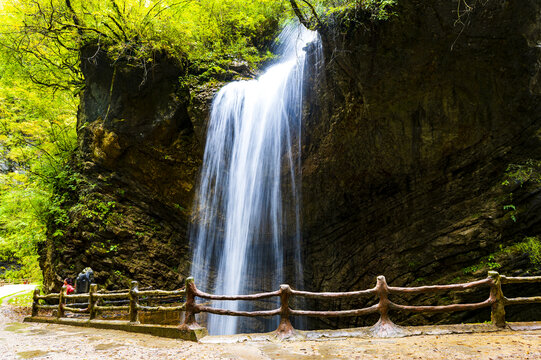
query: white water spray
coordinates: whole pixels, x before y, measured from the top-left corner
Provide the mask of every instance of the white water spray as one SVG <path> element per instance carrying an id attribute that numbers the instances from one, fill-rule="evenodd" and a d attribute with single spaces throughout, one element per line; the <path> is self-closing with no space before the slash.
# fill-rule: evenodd
<path id="1" fill-rule="evenodd" d="M 300 173 L 300 138 L 302 106 L 302 86 L 304 71 L 306 44 L 317 41 L 317 34 L 300 26 L 287 28 L 280 34 L 282 61 L 271 67 L 257 80 L 233 82 L 222 88 L 213 101 L 202 172 L 194 212 L 194 226 L 191 233 L 191 241 L 194 250 L 192 272 L 198 288 L 211 293 L 233 295 L 275 290 L 287 279 L 293 279 L 293 286 L 302 286 L 299 216 L 300 190 L 298 180 Z M 251 325 L 240 326 L 237 317 L 209 315 L 207 326 L 211 334 L 232 334 L 240 331 L 271 330 L 277 326 L 278 319 L 265 323 L 249 323 L 247 318 L 242 318 L 242 323 Z M 212 307 L 234 310 L 250 310 L 255 308 L 236 301 L 214 301 Z M 277 308 L 276 303 L 258 304 L 258 308 Z M 291 270 L 285 275 L 285 268 Z"/>

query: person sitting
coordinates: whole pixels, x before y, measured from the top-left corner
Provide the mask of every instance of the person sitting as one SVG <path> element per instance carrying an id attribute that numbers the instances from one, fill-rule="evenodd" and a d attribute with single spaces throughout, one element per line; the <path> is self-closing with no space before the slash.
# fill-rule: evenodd
<path id="1" fill-rule="evenodd" d="M 75 290 L 73 286 L 73 282 L 71 278 L 67 277 L 69 278 L 64 279 L 64 286 L 66 286 L 66 294 L 68 295 L 74 292 Z"/>

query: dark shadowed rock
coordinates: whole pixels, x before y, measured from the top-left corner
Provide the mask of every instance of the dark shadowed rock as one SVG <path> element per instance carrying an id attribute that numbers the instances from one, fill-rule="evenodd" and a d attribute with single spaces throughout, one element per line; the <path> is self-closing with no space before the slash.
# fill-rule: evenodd
<path id="1" fill-rule="evenodd" d="M 77 189 L 65 205 L 69 215 L 69 226 L 54 236 L 55 227 L 50 225 L 49 240 L 41 251 L 46 286 L 50 289 L 58 287 L 57 280 L 66 275 L 74 275 L 88 265 L 94 269 L 97 284 L 112 287 L 127 287 L 131 279 L 139 280 L 142 284 L 169 288 L 179 286 L 189 267 L 187 232 L 191 204 L 202 155 L 201 139 L 196 135 L 189 111 L 191 99 L 189 91 L 178 80 L 185 73 L 184 64 L 162 53 L 156 54 L 152 62 L 143 63 L 135 61 L 111 60 L 104 51 L 90 45 L 82 50 L 82 68 L 86 84 L 81 100 L 78 117 L 79 152 L 71 167 L 76 174 Z M 198 126 L 203 126 L 204 119 L 201 111 Z"/>
<path id="2" fill-rule="evenodd" d="M 398 2 L 397 16 L 386 22 L 371 22 L 364 13 L 352 14 L 347 22 L 341 14 L 327 19 L 323 34 L 325 58 L 324 71 L 316 78 L 307 80 L 308 97 L 303 142 L 303 228 L 307 289 L 322 291 L 350 290 L 374 287 L 376 275 L 385 274 L 390 285 L 411 285 L 465 280 L 463 270 L 504 245 L 540 231 L 539 191 L 527 186 L 518 189 L 513 203 L 522 211 L 516 223 L 503 208 L 508 194 L 501 184 L 507 165 L 541 157 L 539 132 L 541 125 L 541 3 L 537 1 L 499 1 L 477 2 L 474 10 L 457 22 L 457 1 L 422 1 L 404 0 Z M 362 319 L 353 318 L 322 323 L 319 326 L 360 324 Z M 360 305 L 344 302 L 333 307 Z M 462 314 L 459 319 L 468 320 L 472 314 Z M 510 262 L 502 271 L 514 267 Z"/>

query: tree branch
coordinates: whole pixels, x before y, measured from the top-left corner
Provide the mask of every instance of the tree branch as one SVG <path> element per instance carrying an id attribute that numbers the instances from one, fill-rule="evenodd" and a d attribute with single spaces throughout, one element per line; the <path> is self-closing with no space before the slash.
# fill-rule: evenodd
<path id="1" fill-rule="evenodd" d="M 79 35 L 83 35 L 83 33 L 80 27 L 82 24 L 77 15 L 71 4 L 71 1 L 69 0 L 65 0 L 66 5 L 70 12 L 74 23 L 78 29 L 78 31 L 77 29 Z"/>
<path id="2" fill-rule="evenodd" d="M 104 33 L 97 29 L 83 26 L 76 24 L 66 24 L 60 23 L 58 24 L 63 26 L 59 29 L 62 30 L 63 30 L 67 28 L 76 28 L 78 33 L 81 34 L 82 34 L 83 31 L 91 31 L 96 33 L 105 37 L 109 37 Z"/>
<path id="3" fill-rule="evenodd" d="M 321 22 L 313 5 L 306 0 L 301 0 L 307 5 L 308 5 L 312 13 L 312 17 L 309 19 L 307 19 L 297 4 L 296 0 L 289 0 L 293 10 L 295 14 L 299 20 L 302 25 L 311 30 L 316 30 L 321 28 Z"/>
<path id="4" fill-rule="evenodd" d="M 309 27 L 309 23 L 302 12 L 299 8 L 295 0 L 290 0 L 290 3 L 292 7 L 295 14 L 301 23 L 302 24 L 306 27 L 308 28 Z"/>
<path id="5" fill-rule="evenodd" d="M 123 28 L 119 23 L 113 16 L 109 15 L 108 14 L 108 18 L 110 18 L 117 27 L 122 33 L 123 35 L 124 41 L 129 42 L 129 39 L 126 33 Z M 112 31 L 113 31 L 108 25 L 107 27 Z"/>
<path id="6" fill-rule="evenodd" d="M 306 0 L 301 0 L 310 7 L 312 14 L 313 18 L 315 18 L 316 22 L 314 31 L 315 30 L 321 28 L 321 22 L 313 5 Z"/>

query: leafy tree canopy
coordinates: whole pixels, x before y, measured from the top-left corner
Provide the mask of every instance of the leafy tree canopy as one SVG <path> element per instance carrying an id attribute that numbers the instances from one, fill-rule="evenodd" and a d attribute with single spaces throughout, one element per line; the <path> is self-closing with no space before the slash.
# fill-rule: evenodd
<path id="1" fill-rule="evenodd" d="M 193 62 L 243 59 L 254 65 L 267 56 L 265 44 L 270 43 L 276 34 L 280 18 L 287 3 L 273 0 L 261 0 L 248 2 L 237 0 L 33 0 L 7 0 L 0 20 L 4 28 L 2 45 L 13 51 L 18 62 L 26 65 L 29 70 L 26 75 L 36 83 L 62 88 L 70 88 L 81 83 L 78 50 L 84 45 L 90 43 L 101 46 L 109 51 L 113 59 L 121 58 L 145 62 L 152 61 L 153 52 L 164 50 L 179 57 L 184 57 Z"/>

